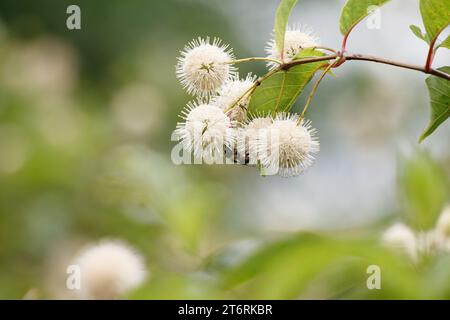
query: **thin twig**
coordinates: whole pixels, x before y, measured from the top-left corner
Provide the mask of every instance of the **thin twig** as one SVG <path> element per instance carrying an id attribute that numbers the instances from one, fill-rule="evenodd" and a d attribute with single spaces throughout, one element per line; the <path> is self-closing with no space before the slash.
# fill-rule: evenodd
<path id="1" fill-rule="evenodd" d="M 291 61 L 282 65 L 281 68 L 287 70 L 297 65 L 299 65 L 311 63 L 324 61 L 331 60 L 338 58 L 338 55 L 336 54 L 334 55 L 330 55 L 318 57 L 305 58 Z"/>
<path id="2" fill-rule="evenodd" d="M 429 71 L 431 68 L 434 57 L 435 51 L 435 45 L 438 38 L 439 37 L 435 37 L 432 41 L 429 46 L 429 50 L 428 52 L 426 61 L 425 66 L 425 70 Z"/>
<path id="3" fill-rule="evenodd" d="M 229 64 L 237 64 L 247 62 L 259 61 L 268 62 L 272 62 L 280 65 L 283 63 L 280 61 L 272 58 L 264 57 L 250 57 L 252 58 L 247 58 L 229 61 L 224 63 Z"/>
<path id="4" fill-rule="evenodd" d="M 304 108 L 299 118 L 298 123 L 299 124 L 300 124 L 305 115 L 308 108 L 321 82 L 325 76 L 333 66 L 334 64 L 335 63 L 330 63 L 325 69 L 315 84 L 308 98 Z"/>
<path id="5" fill-rule="evenodd" d="M 345 54 L 341 56 L 346 60 L 354 60 L 367 61 L 384 64 L 390 65 L 398 67 L 417 71 L 428 74 L 434 75 L 438 77 L 450 80 L 450 75 L 438 70 L 430 68 L 428 71 L 424 67 L 395 61 L 378 57 L 368 55 L 358 54 Z M 327 56 L 302 59 L 293 61 L 280 66 L 284 69 L 289 69 L 294 66 L 304 64 L 335 59 L 339 55 L 331 55 Z"/>
<path id="6" fill-rule="evenodd" d="M 234 107 L 247 95 L 253 92 L 261 83 L 263 81 L 275 73 L 281 70 L 288 70 L 293 67 L 299 65 L 332 60 L 339 58 L 343 61 L 357 60 L 362 61 L 366 61 L 389 65 L 401 68 L 413 70 L 432 75 L 448 80 L 450 80 L 450 75 L 441 71 L 431 68 L 428 70 L 424 67 L 416 65 L 404 63 L 369 55 L 357 54 L 346 54 L 339 53 L 320 57 L 314 57 L 295 60 L 284 64 L 277 60 L 269 58 L 258 58 L 258 57 L 242 59 L 229 62 L 230 63 L 236 63 L 254 61 L 270 61 L 280 63 L 279 67 L 273 69 L 256 81 L 253 86 L 248 89 L 244 94 L 225 110 L 225 114 Z M 328 71 L 324 72 L 316 85 L 318 85 Z M 338 65 L 334 63 L 329 65 L 327 69 Z M 310 101 L 309 101 L 305 107 L 306 110 Z M 314 88 L 312 94 L 318 89 Z M 303 111 L 301 118 L 304 114 Z"/>
<path id="7" fill-rule="evenodd" d="M 257 79 L 253 85 L 248 89 L 231 105 L 227 108 L 225 109 L 224 113 L 226 113 L 232 109 L 246 96 L 251 94 L 261 83 L 263 81 L 280 70 L 281 70 L 281 66 L 271 70 L 263 76 Z"/>

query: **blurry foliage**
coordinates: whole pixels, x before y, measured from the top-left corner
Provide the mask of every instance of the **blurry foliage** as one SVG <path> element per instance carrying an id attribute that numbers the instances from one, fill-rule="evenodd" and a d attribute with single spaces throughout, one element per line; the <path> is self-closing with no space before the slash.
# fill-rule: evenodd
<path id="1" fill-rule="evenodd" d="M 406 219 L 410 225 L 422 230 L 426 230 L 434 226 L 442 209 L 449 200 L 450 194 L 448 182 L 448 178 L 440 167 L 432 160 L 428 154 L 418 151 L 412 157 L 403 159 L 400 164 L 400 182 L 400 196 L 403 201 L 401 202 L 403 206 L 402 211 L 406 214 Z"/>
<path id="2" fill-rule="evenodd" d="M 63 292 L 65 269 L 69 260 L 82 244 L 102 238 L 120 238 L 134 246 L 145 256 L 151 275 L 147 283 L 129 296 L 137 299 L 202 298 L 450 298 L 450 257 L 442 254 L 416 267 L 402 256 L 380 247 L 377 234 L 367 232 L 351 237 L 333 234 L 319 235 L 304 233 L 248 239 L 248 235 L 235 235 L 225 224 L 228 201 L 240 190 L 228 190 L 226 183 L 234 169 L 213 167 L 199 169 L 195 166 L 174 166 L 170 160 L 169 130 L 184 99 L 181 90 L 174 90 L 174 65 L 177 52 L 193 35 L 216 34 L 229 39 L 227 20 L 209 6 L 193 1 L 21 1 L 0 1 L 0 17 L 8 29 L 0 33 L 0 298 L 22 298 L 30 289 L 37 298 L 67 297 L 67 292 Z M 449 199 L 448 180 L 448 163 L 442 168 L 425 153 L 419 152 L 400 161 L 399 196 L 401 202 L 400 213 L 417 228 L 428 229 Z M 69 32 L 65 27 L 65 9 L 69 3 L 81 5 L 84 32 Z M 142 104 L 158 100 L 149 118 L 163 115 L 157 130 L 147 130 L 147 123 L 141 121 L 138 127 L 131 125 L 141 116 Z M 366 267 L 375 263 L 382 268 L 382 291 L 366 290 Z M 131 103 L 135 115 L 123 123 L 130 82 L 141 98 Z M 151 71 L 145 59 L 157 59 L 151 64 L 164 73 Z M 147 97 L 144 92 L 159 95 Z"/>

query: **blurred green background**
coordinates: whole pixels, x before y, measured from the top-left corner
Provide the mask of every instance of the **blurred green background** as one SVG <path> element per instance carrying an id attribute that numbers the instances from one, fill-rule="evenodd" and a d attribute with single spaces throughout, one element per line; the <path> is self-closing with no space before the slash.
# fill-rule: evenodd
<path id="1" fill-rule="evenodd" d="M 189 99 L 175 78 L 176 57 L 187 42 L 199 36 L 218 36 L 231 45 L 237 57 L 262 56 L 270 34 L 277 0 L 202 0 L 128 1 L 2 0 L 0 4 L 0 298 L 71 298 L 65 287 L 66 265 L 82 245 L 105 238 L 119 238 L 135 246 L 145 257 L 151 276 L 145 285 L 129 296 L 137 299 L 196 298 L 319 298 L 450 298 L 450 255 L 442 251 L 415 265 L 407 257 L 380 246 L 381 233 L 394 222 L 403 221 L 419 232 L 431 229 L 450 198 L 450 127 L 445 124 L 421 146 L 415 141 L 428 121 L 428 97 L 423 74 L 357 62 L 345 65 L 323 83 L 308 113 L 318 131 L 322 150 L 314 167 L 298 178 L 259 177 L 257 171 L 238 166 L 174 165 L 169 157 L 174 144 L 170 138 L 181 110 Z M 351 51 L 381 55 L 420 64 L 428 49 L 408 31 L 409 24 L 420 24 L 417 0 L 385 6 L 379 31 L 362 27 L 351 36 Z M 339 48 L 338 18 L 344 1 L 301 1 L 290 21 L 304 23 L 315 30 L 324 45 Z M 66 29 L 66 7 L 71 4 L 80 5 L 82 30 Z M 382 272 L 382 290 L 368 290 L 366 267 L 379 264 Z M 266 67 L 259 63 L 240 66 L 241 76 L 251 71 L 261 75 Z M 436 60 L 437 67 L 450 62 L 448 52 L 443 48 Z M 298 107 L 306 100 L 301 96 Z"/>

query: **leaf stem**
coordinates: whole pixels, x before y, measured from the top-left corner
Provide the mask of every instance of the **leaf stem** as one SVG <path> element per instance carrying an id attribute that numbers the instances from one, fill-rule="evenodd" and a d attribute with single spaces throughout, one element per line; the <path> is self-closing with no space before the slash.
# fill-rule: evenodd
<path id="1" fill-rule="evenodd" d="M 387 59 L 377 57 L 373 56 L 358 54 L 350 54 L 345 56 L 346 60 L 355 60 L 366 61 L 384 64 L 395 66 L 401 68 L 413 70 L 432 75 L 448 80 L 450 80 L 450 75 L 438 70 L 430 68 L 428 70 L 424 67 L 416 65 L 399 62 Z"/>
<path id="2" fill-rule="evenodd" d="M 435 37 L 430 44 L 429 49 L 425 66 L 425 70 L 428 70 L 428 72 L 431 68 L 434 57 L 435 49 L 435 45 L 438 38 L 436 37 Z"/>
<path id="3" fill-rule="evenodd" d="M 273 62 L 279 65 L 283 64 L 282 63 L 281 61 L 274 59 L 266 57 L 249 57 L 251 58 L 246 58 L 242 59 L 234 60 L 227 62 L 224 63 L 229 64 L 236 64 L 240 63 L 258 61 Z"/>
<path id="4" fill-rule="evenodd" d="M 299 125 L 304 117 L 309 106 L 321 82 L 332 67 L 333 67 L 334 63 L 330 63 L 325 69 L 315 84 L 309 96 L 308 97 L 307 101 L 300 116 L 297 124 Z M 338 57 L 337 60 L 339 59 Z"/>
<path id="5" fill-rule="evenodd" d="M 335 55 L 330 55 L 318 57 L 304 58 L 296 60 L 286 63 L 281 66 L 281 68 L 287 70 L 297 65 L 299 65 L 317 62 L 324 61 L 332 60 L 337 58 L 340 56 L 337 54 L 333 54 Z"/>

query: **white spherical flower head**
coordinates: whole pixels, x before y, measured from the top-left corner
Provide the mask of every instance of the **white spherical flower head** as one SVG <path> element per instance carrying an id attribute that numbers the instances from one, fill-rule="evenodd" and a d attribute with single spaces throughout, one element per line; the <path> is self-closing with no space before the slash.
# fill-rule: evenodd
<path id="1" fill-rule="evenodd" d="M 221 108 L 210 104 L 196 104 L 190 103 L 183 112 L 183 116 L 185 120 L 177 125 L 176 133 L 180 139 L 185 150 L 189 151 L 193 151 L 195 157 L 200 158 L 208 158 L 223 154 L 225 148 L 232 148 L 235 139 L 233 127 L 233 123 L 226 115 Z"/>
<path id="2" fill-rule="evenodd" d="M 416 261 L 418 257 L 418 243 L 417 238 L 414 232 L 410 228 L 405 225 L 401 223 L 397 223 L 392 226 L 386 230 L 382 237 L 382 241 L 385 245 L 393 248 L 398 249 L 406 253 L 412 260 Z"/>
<path id="3" fill-rule="evenodd" d="M 80 293 L 82 298 L 87 299 L 116 299 L 121 297 L 130 290 L 136 288 L 143 283 L 147 275 L 142 257 L 133 249 L 127 245 L 119 241 L 103 241 L 98 244 L 89 246 L 84 249 L 75 260 L 75 265 L 79 266 L 81 274 L 81 288 Z"/>
<path id="4" fill-rule="evenodd" d="M 446 238 L 450 239 L 450 205 L 447 205 L 447 206 L 443 211 L 440 216 L 437 223 L 436 230 L 445 238 Z"/>
<path id="5" fill-rule="evenodd" d="M 258 148 L 260 139 L 266 135 L 268 129 L 274 120 L 270 117 L 259 117 L 255 117 L 244 126 L 239 132 L 239 139 L 237 144 L 238 148 L 238 152 L 241 157 L 248 157 L 248 163 L 252 165 L 258 164 L 256 163 L 261 160 L 258 154 Z"/>
<path id="6" fill-rule="evenodd" d="M 269 58 L 275 59 L 286 62 L 290 62 L 305 48 L 311 48 L 319 45 L 319 38 L 315 36 L 311 29 L 306 27 L 299 26 L 295 26 L 291 27 L 288 27 L 285 34 L 285 39 L 283 55 L 277 48 L 274 38 L 267 43 L 266 50 Z M 272 68 L 278 66 L 278 64 L 269 61 L 268 66 Z"/>
<path id="7" fill-rule="evenodd" d="M 315 136 L 316 130 L 312 128 L 309 121 L 299 120 L 298 116 L 293 114 L 281 113 L 276 116 L 268 130 L 268 135 L 262 139 L 260 138 L 258 142 L 258 154 L 262 157 L 261 164 L 266 168 L 278 168 L 278 174 L 284 177 L 296 176 L 300 174 L 312 164 L 314 160 L 314 154 L 319 151 L 319 143 Z"/>
<path id="8" fill-rule="evenodd" d="M 215 39 L 211 45 L 209 38 L 204 39 L 200 38 L 190 42 L 181 53 L 176 68 L 177 76 L 188 93 L 203 97 L 214 93 L 232 76 L 236 68 L 228 63 L 234 59 L 231 49 L 228 49 L 228 45 L 223 45 L 220 39 Z"/>
<path id="9" fill-rule="evenodd" d="M 245 79 L 241 79 L 237 76 L 227 81 L 220 89 L 217 95 L 213 97 L 211 103 L 219 107 L 224 110 L 227 110 L 227 114 L 231 120 L 235 121 L 237 125 L 244 123 L 247 118 L 247 109 L 250 99 L 250 91 L 256 79 L 257 78 L 249 73 Z M 233 108 L 229 109 L 232 105 L 236 105 Z"/>

